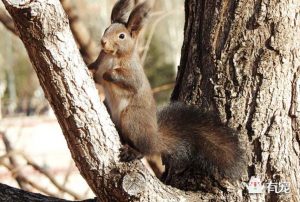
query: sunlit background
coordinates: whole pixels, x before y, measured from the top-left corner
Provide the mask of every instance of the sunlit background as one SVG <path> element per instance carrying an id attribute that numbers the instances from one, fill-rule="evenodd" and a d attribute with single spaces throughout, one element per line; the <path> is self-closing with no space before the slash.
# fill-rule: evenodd
<path id="1" fill-rule="evenodd" d="M 94 196 L 80 175 L 70 156 L 64 137 L 53 113 L 46 100 L 22 43 L 14 31 L 8 29 L 11 22 L 2 3 L 0 9 L 0 138 L 0 182 L 27 190 L 67 199 L 82 199 Z M 177 68 L 180 58 L 181 47 L 183 38 L 184 12 L 183 6 L 184 0 L 156 0 L 148 25 L 144 30 L 140 39 L 139 48 L 140 55 L 147 75 L 151 83 L 156 101 L 160 105 L 168 101 L 173 87 Z M 110 23 L 110 12 L 115 1 L 109 0 L 61 0 L 64 8 L 70 19 L 71 26 L 79 22 L 80 26 L 74 25 L 74 29 L 81 34 L 86 33 L 92 39 L 86 39 L 94 45 L 91 57 L 95 59 L 100 50 L 100 39 L 103 32 Z M 80 49 L 80 41 L 77 42 Z M 77 34 L 72 30 L 75 37 Z M 86 63 L 90 62 L 87 58 Z"/>

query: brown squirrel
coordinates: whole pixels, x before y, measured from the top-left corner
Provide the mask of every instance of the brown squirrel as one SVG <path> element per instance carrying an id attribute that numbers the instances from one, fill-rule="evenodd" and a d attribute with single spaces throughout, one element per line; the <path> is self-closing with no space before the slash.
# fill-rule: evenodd
<path id="1" fill-rule="evenodd" d="M 140 31 L 144 24 L 150 12 L 150 8 L 149 3 L 145 2 L 135 6 L 133 0 L 118 0 L 112 11 L 111 20 L 112 24 L 106 29 L 101 40 L 102 49 L 96 61 L 88 67 L 93 72 L 95 82 L 103 85 L 106 98 L 106 103 L 109 109 L 112 119 L 116 126 L 124 144 L 120 152 L 120 161 L 127 162 L 144 157 L 145 156 L 157 154 L 161 155 L 167 170 L 182 172 L 185 168 L 192 166 L 209 175 L 216 171 L 230 177 L 239 177 L 242 158 L 242 152 L 237 137 L 232 130 L 222 124 L 220 120 L 211 115 L 201 112 L 196 106 L 189 106 L 179 102 L 172 103 L 158 112 L 156 106 L 152 93 L 150 85 L 142 67 L 137 50 L 137 39 Z M 169 175 L 165 174 L 165 180 Z"/>

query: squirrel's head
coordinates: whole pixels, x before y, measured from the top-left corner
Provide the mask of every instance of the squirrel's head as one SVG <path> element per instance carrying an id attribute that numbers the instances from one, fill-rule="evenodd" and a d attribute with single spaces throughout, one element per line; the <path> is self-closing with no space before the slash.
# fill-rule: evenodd
<path id="1" fill-rule="evenodd" d="M 140 31 L 143 27 L 148 16 L 150 11 L 150 7 L 148 3 L 144 2 L 134 7 L 134 0 L 119 0 L 113 8 L 111 16 L 111 24 L 105 31 L 103 35 L 101 40 L 102 50 L 107 53 L 120 56 L 121 55 L 125 55 L 132 54 L 134 50 L 137 39 Z"/>

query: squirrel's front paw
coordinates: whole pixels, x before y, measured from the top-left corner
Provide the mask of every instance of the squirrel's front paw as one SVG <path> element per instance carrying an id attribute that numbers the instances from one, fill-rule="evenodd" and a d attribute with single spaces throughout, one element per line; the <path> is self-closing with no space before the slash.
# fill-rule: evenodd
<path id="1" fill-rule="evenodd" d="M 113 69 L 111 69 L 107 71 L 103 74 L 103 79 L 107 81 L 112 82 L 116 80 L 117 76 L 117 74 L 115 70 Z"/>
<path id="2" fill-rule="evenodd" d="M 120 154 L 119 157 L 121 162 L 128 162 L 132 161 L 136 159 L 140 159 L 144 156 L 142 154 L 128 145 L 124 145 L 120 150 Z"/>

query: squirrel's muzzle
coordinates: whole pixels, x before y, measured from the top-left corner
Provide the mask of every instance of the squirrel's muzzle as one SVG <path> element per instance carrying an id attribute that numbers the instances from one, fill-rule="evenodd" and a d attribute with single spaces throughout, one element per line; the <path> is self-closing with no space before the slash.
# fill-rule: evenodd
<path id="1" fill-rule="evenodd" d="M 102 38 L 101 43 L 102 48 L 105 48 L 105 46 L 107 43 L 107 41 L 103 39 Z"/>

